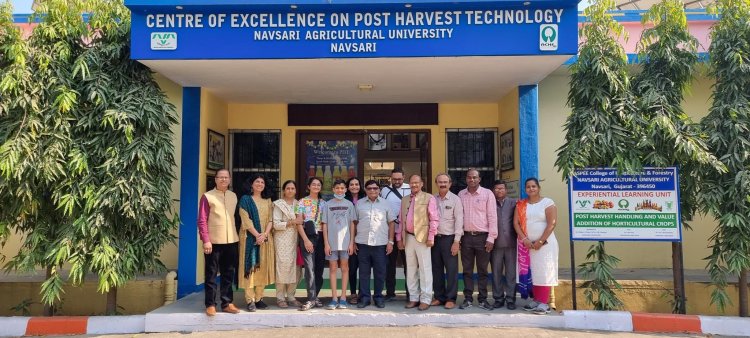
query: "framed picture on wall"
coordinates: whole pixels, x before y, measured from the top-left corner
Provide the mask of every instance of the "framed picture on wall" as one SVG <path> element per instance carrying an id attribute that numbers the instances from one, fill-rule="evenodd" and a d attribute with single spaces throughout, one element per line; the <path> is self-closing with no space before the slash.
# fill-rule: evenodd
<path id="1" fill-rule="evenodd" d="M 368 150 L 373 151 L 382 151 L 387 149 L 387 145 L 386 134 L 382 133 L 369 133 L 368 136 Z"/>
<path id="2" fill-rule="evenodd" d="M 500 150 L 500 171 L 505 171 L 514 169 L 514 145 L 513 128 L 500 135 L 499 141 L 500 145 L 499 152 Z"/>
<path id="3" fill-rule="evenodd" d="M 207 168 L 212 170 L 216 170 L 221 169 L 225 167 L 225 136 L 222 134 L 212 130 L 208 128 L 208 142 L 207 161 L 208 163 Z"/>

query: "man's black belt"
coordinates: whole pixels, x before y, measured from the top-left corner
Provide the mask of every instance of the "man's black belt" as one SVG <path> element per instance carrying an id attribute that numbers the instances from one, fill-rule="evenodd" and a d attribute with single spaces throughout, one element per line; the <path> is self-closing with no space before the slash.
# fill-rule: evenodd
<path id="1" fill-rule="evenodd" d="M 465 235 L 469 234 L 467 235 L 477 236 L 484 235 L 488 234 L 488 232 L 470 231 L 465 231 L 464 234 Z"/>

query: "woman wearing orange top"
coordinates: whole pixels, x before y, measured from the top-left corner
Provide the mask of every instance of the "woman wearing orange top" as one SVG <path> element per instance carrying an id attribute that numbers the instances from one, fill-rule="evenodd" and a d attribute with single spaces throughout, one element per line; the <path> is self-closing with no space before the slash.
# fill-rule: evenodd
<path id="1" fill-rule="evenodd" d="M 546 314 L 550 312 L 549 300 L 552 287 L 558 285 L 558 266 L 559 246 L 553 231 L 556 225 L 557 209 L 553 200 L 540 196 L 540 187 L 538 179 L 530 178 L 525 181 L 525 190 L 528 197 L 518 202 L 514 219 L 514 226 L 518 235 L 519 249 L 519 267 L 522 271 L 522 251 L 528 250 L 532 287 L 534 299 L 524 306 L 524 310 L 531 311 L 536 314 Z"/>

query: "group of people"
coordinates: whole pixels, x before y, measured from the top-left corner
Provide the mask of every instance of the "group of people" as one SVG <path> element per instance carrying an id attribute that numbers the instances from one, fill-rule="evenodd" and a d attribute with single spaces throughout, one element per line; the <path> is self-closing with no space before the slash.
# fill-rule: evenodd
<path id="1" fill-rule="evenodd" d="M 331 300 L 325 307 L 329 309 L 364 308 L 371 305 L 381 308 L 395 297 L 397 261 L 402 258 L 406 280 L 406 307 L 424 311 L 435 305 L 451 309 L 457 306 L 459 253 L 463 270 L 464 298 L 459 308 L 466 309 L 473 306 L 475 289 L 478 293 L 478 307 L 488 310 L 505 306 L 511 310 L 516 308 L 516 295 L 533 298 L 523 309 L 538 314 L 550 313 L 549 299 L 552 286 L 557 285 L 558 245 L 554 233 L 557 211 L 553 201 L 540 195 L 539 181 L 535 178 L 525 180 L 526 199 L 518 200 L 508 197 L 505 181 L 495 181 L 492 190 L 482 187 L 480 173 L 472 168 L 466 172 L 466 188 L 455 194 L 451 192 L 451 176 L 441 173 L 434 178 L 439 192 L 433 195 L 423 191 L 424 181 L 420 175 L 411 175 L 405 184 L 403 171 L 397 168 L 391 172 L 391 185 L 381 187 L 374 179 L 363 182 L 355 177 L 333 182 L 333 198 L 327 201 L 321 199 L 322 179 L 315 177 L 308 178 L 305 198 L 296 199 L 299 188 L 291 179 L 282 184 L 282 198 L 273 202 L 263 174 L 255 174 L 243 184 L 244 193 L 240 199 L 229 188 L 230 172 L 224 168 L 216 173 L 216 188 L 205 193 L 200 199 L 198 224 L 205 260 L 205 297 L 206 315 L 213 316 L 216 312 L 216 293 L 219 292 L 221 310 L 228 313 L 241 312 L 233 303 L 232 285 L 237 274 L 239 288 L 244 288 L 248 312 L 269 308 L 262 300 L 265 286 L 276 284 L 276 305 L 281 308 L 295 307 L 302 311 L 324 306 L 319 297 L 325 266 L 329 268 Z M 295 299 L 296 288 L 303 274 L 307 290 L 307 300 L 302 304 Z M 492 272 L 492 304 L 488 300 L 489 268 Z M 474 272 L 475 265 L 479 284 L 475 287 Z M 221 274 L 219 290 L 216 285 L 217 273 Z M 338 287 L 338 269 L 341 273 L 341 288 Z M 235 227 L 235 213 L 241 222 Z M 345 296 L 351 286 L 350 297 Z"/>

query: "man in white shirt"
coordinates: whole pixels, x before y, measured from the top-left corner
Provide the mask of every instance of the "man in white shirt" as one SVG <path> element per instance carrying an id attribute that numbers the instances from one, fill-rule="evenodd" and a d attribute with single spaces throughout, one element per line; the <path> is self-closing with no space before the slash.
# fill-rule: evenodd
<path id="1" fill-rule="evenodd" d="M 388 202 L 394 215 L 399 215 L 401 207 L 401 202 L 402 198 L 410 195 L 411 191 L 410 186 L 404 183 L 404 171 L 400 168 L 394 168 L 391 172 L 391 186 L 385 186 L 381 189 L 380 196 Z M 387 257 L 386 282 L 386 295 L 385 300 L 388 301 L 395 299 L 396 273 L 396 266 L 399 259 L 403 262 L 404 271 L 406 271 L 405 251 L 395 248 Z M 395 233 L 400 233 L 401 229 L 400 220 L 397 218 L 395 222 L 396 226 Z M 407 299 L 409 295 L 407 289 Z"/>

